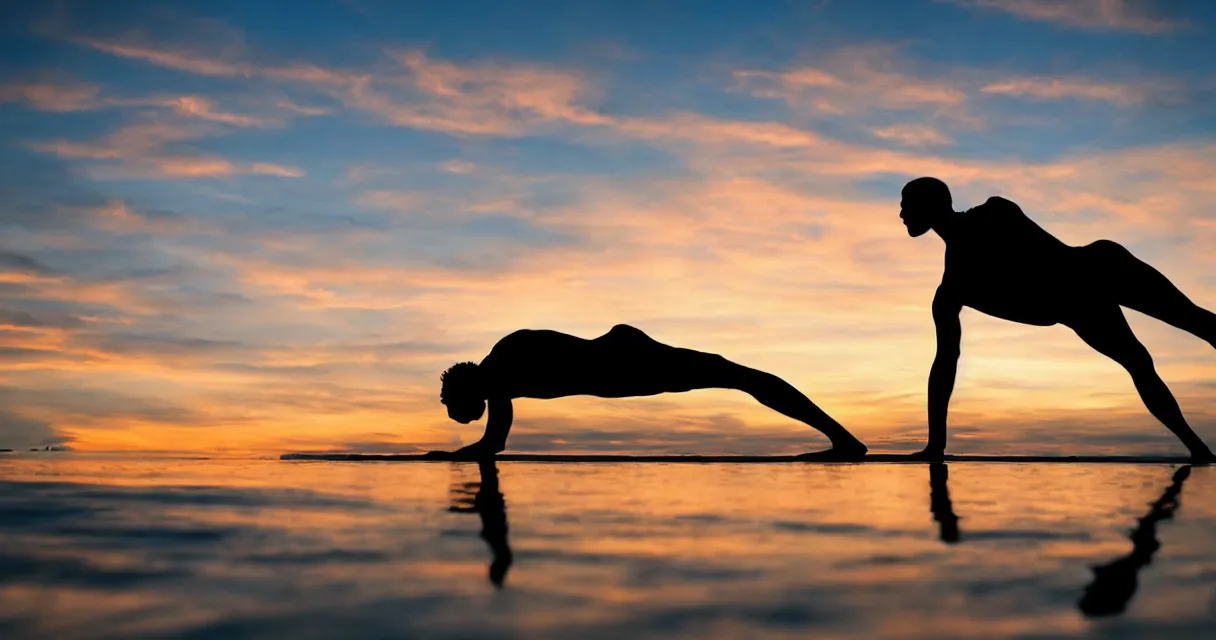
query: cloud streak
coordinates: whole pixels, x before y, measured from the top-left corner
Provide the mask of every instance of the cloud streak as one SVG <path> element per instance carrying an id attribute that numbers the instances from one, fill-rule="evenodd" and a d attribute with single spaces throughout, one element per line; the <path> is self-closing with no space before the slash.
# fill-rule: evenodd
<path id="1" fill-rule="evenodd" d="M 1186 23 L 1161 16 L 1153 10 L 1154 3 L 1147 0 L 943 0 L 955 4 L 1006 13 L 1025 20 L 1051 23 L 1070 28 L 1094 31 L 1122 31 L 1150 35 L 1162 34 L 1182 27 Z"/>

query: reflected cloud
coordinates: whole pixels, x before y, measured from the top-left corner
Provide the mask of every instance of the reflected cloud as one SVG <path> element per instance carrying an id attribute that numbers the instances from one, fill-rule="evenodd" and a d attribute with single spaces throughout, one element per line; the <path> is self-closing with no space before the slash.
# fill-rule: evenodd
<path id="1" fill-rule="evenodd" d="M 1088 618 L 1122 615 L 1137 591 L 1139 572 L 1151 563 L 1161 544 L 1157 537 L 1157 525 L 1164 521 L 1172 520 L 1179 507 L 1183 485 L 1190 476 L 1192 467 L 1188 465 L 1177 469 L 1170 484 L 1150 507 L 1149 511 L 1129 534 L 1133 547 L 1131 552 L 1106 564 L 1091 568 L 1095 579 L 1084 589 L 1084 594 L 1077 603 L 1077 608 Z M 929 464 L 930 478 L 930 506 L 933 517 L 939 526 L 939 537 L 942 542 L 953 545 L 963 541 L 958 523 L 960 519 L 954 512 L 948 489 L 949 469 L 945 463 Z M 1013 540 L 1047 543 L 1054 541 L 1091 541 L 1093 536 L 1080 532 L 1014 529 L 984 530 L 970 533 L 966 538 L 974 542 L 995 542 Z"/>

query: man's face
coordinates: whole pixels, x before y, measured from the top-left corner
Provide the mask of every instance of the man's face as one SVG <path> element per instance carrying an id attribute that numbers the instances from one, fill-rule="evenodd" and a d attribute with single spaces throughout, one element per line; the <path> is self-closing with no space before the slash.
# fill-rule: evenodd
<path id="1" fill-rule="evenodd" d="M 481 418 L 484 413 L 486 406 L 484 400 L 454 401 L 444 401 L 444 403 L 447 407 L 447 411 L 450 418 L 462 424 L 468 424 Z"/>
<path id="2" fill-rule="evenodd" d="M 911 237 L 919 237 L 930 230 L 933 212 L 923 200 L 916 198 L 914 194 L 909 194 L 906 190 L 902 195 L 900 216 Z"/>

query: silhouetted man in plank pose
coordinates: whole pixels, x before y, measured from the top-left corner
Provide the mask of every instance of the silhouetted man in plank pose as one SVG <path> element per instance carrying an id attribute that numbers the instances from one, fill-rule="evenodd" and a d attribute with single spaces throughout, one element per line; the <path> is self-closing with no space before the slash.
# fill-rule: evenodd
<path id="1" fill-rule="evenodd" d="M 635 397 L 713 388 L 734 389 L 748 393 L 769 408 L 806 423 L 824 433 L 831 440 L 833 449 L 803 456 L 807 459 L 854 460 L 862 458 L 868 448 L 801 393 L 777 376 L 729 362 L 722 356 L 674 347 L 657 342 L 638 329 L 625 325 L 616 325 L 605 335 L 589 340 L 549 330 L 520 330 L 502 338 L 480 364 L 469 362 L 456 364 L 442 375 L 441 399 L 452 419 L 464 424 L 480 419 L 489 405 L 489 419 L 482 439 L 452 453 L 432 452 L 433 457 L 464 459 L 485 459 L 504 449 L 513 418 L 512 398 L 549 399 L 577 395 L 588 395 L 609 398 Z"/>
<path id="2" fill-rule="evenodd" d="M 941 460 L 945 450 L 948 404 L 954 385 L 961 341 L 960 311 L 964 305 L 998 318 L 1039 326 L 1065 324 L 1094 349 L 1118 362 L 1129 372 L 1147 408 L 1186 445 L 1195 461 L 1210 462 L 1216 458 L 1185 421 L 1177 402 L 1155 370 L 1151 356 L 1129 328 L 1120 306 L 1134 309 L 1198 336 L 1216 347 L 1216 315 L 1194 304 L 1163 275 L 1115 242 L 1103 239 L 1080 248 L 1066 245 L 1033 222 L 1013 202 L 997 197 L 965 212 L 955 212 L 947 184 L 927 176 L 909 182 L 902 191 L 901 216 L 912 238 L 934 230 L 946 243 L 945 271 L 931 306 L 937 333 L 937 351 L 928 382 L 929 442 L 918 457 Z"/>

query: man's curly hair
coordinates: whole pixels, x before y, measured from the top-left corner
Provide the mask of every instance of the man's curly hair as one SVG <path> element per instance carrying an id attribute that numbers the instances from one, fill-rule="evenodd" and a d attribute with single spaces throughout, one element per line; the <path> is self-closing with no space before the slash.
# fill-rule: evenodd
<path id="1" fill-rule="evenodd" d="M 445 402 L 450 398 L 468 398 L 471 394 L 475 399 L 480 399 L 480 372 L 476 363 L 472 362 L 461 362 L 452 366 L 441 374 L 441 401 Z"/>

